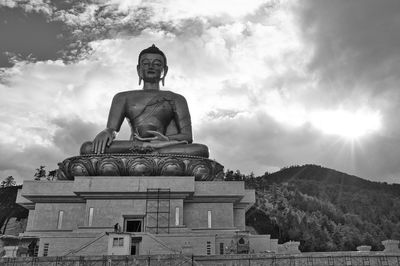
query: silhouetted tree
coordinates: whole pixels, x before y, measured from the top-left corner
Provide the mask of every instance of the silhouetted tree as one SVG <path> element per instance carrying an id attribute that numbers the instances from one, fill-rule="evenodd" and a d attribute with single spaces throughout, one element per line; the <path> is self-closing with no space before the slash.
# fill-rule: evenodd
<path id="1" fill-rule="evenodd" d="M 42 178 L 46 178 L 46 172 L 45 168 L 46 166 L 41 165 L 40 167 L 36 169 L 36 173 L 34 175 L 34 180 L 41 180 Z"/>
<path id="2" fill-rule="evenodd" d="M 243 173 L 242 175 L 240 171 L 241 170 L 236 170 L 234 174 L 233 175 L 233 181 L 243 181 L 244 177 Z"/>
<path id="3" fill-rule="evenodd" d="M 55 176 L 56 178 L 57 170 L 51 170 L 53 171 L 49 171 L 47 175 L 47 180 L 54 180 Z"/>
<path id="4" fill-rule="evenodd" d="M 234 172 L 231 170 L 227 169 L 227 171 L 225 173 L 225 181 L 231 181 L 233 180 L 233 176 Z"/>
<path id="5" fill-rule="evenodd" d="M 16 183 L 13 177 L 14 176 L 8 176 L 6 179 L 1 182 L 0 187 L 3 188 L 13 186 L 17 185 L 16 184 Z"/>

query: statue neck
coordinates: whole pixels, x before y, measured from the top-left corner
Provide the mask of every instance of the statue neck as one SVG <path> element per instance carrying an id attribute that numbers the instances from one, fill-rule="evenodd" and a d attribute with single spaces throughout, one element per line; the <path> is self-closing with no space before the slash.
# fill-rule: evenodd
<path id="1" fill-rule="evenodd" d="M 160 90 L 159 82 L 154 83 L 144 82 L 143 89 L 144 90 Z"/>

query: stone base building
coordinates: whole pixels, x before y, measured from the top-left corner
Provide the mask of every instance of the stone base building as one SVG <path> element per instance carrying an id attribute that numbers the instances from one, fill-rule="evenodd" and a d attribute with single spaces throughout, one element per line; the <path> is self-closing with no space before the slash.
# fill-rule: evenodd
<path id="1" fill-rule="evenodd" d="M 37 238 L 37 256 L 123 255 L 180 254 L 209 255 L 243 253 L 277 252 L 277 240 L 270 239 L 270 235 L 252 235 L 245 231 L 245 211 L 255 203 L 255 192 L 244 188 L 244 181 L 196 181 L 192 176 L 77 176 L 72 180 L 42 181 L 24 181 L 23 187 L 18 194 L 17 202 L 29 210 L 27 229 L 20 237 Z"/>

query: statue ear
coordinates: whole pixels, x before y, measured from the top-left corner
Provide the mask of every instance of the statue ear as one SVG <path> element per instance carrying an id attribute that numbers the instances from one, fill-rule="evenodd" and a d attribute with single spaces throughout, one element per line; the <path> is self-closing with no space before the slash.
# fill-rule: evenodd
<path id="1" fill-rule="evenodd" d="M 140 67 L 141 66 L 137 65 L 137 72 L 139 79 L 139 85 L 141 85 L 142 77 L 140 69 Z"/>
<path id="2" fill-rule="evenodd" d="M 165 78 L 168 72 L 168 66 L 165 66 L 164 69 L 164 73 L 162 78 L 161 79 L 163 87 L 165 84 Z"/>

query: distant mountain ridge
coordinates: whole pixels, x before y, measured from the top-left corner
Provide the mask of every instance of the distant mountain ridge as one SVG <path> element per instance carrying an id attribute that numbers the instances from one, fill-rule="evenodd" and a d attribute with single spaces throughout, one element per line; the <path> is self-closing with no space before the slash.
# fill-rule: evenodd
<path id="1" fill-rule="evenodd" d="M 400 184 L 388 184 L 384 182 L 379 182 L 367 180 L 353 175 L 351 175 L 328 168 L 323 167 L 317 165 L 307 164 L 302 166 L 294 166 L 282 168 L 280 171 L 265 176 L 267 182 L 272 184 L 273 182 L 277 183 L 288 182 L 294 179 L 303 180 L 313 180 L 319 182 L 323 182 L 329 184 L 339 184 L 345 186 L 356 186 L 363 189 L 371 189 L 375 190 L 379 189 L 384 190 L 393 194 L 393 195 L 400 196 Z"/>
<path id="2" fill-rule="evenodd" d="M 246 224 L 253 227 L 260 233 L 268 233 L 284 242 L 291 240 L 297 240 L 301 242 L 301 251 L 320 251 L 353 250 L 360 245 L 371 245 L 376 251 L 383 248 L 381 241 L 387 239 L 400 239 L 400 185 L 383 183 L 370 181 L 330 169 L 315 165 L 304 165 L 283 168 L 278 172 L 257 177 L 245 177 L 246 185 L 256 189 L 256 204 L 247 212 Z"/>

